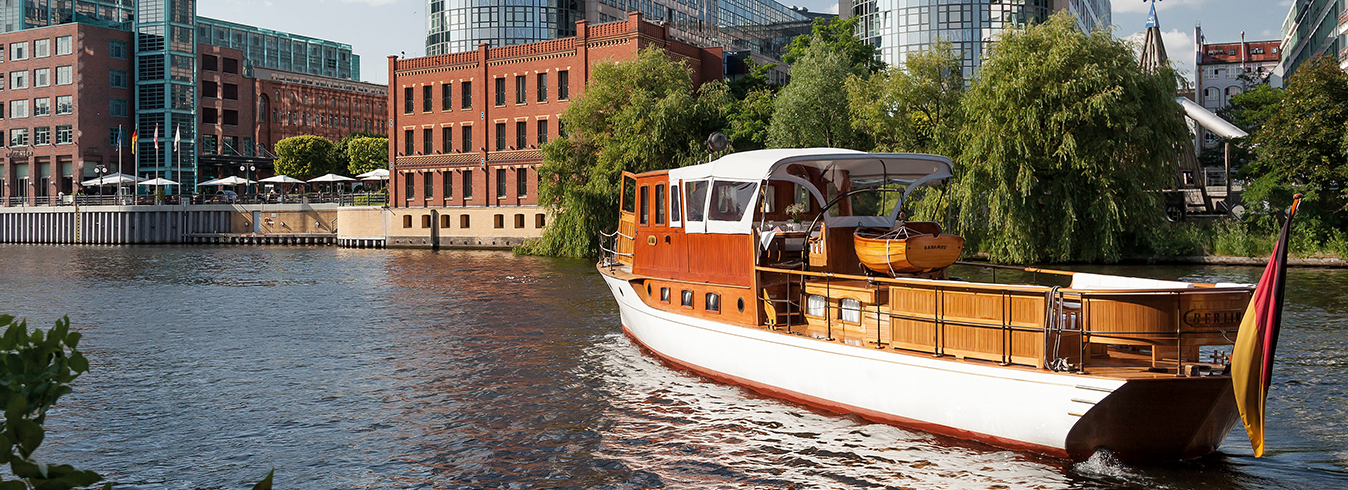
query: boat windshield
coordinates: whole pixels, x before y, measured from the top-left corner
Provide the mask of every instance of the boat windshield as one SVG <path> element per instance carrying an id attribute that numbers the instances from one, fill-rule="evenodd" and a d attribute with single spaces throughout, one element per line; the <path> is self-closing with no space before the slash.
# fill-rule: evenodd
<path id="1" fill-rule="evenodd" d="M 708 216 L 710 220 L 719 221 L 740 221 L 755 197 L 755 183 L 751 182 L 727 181 L 715 181 L 712 190 L 712 198 Z"/>
<path id="2" fill-rule="evenodd" d="M 690 181 L 685 183 L 686 201 L 686 220 L 690 222 L 702 222 L 704 214 L 702 209 L 705 205 L 708 188 L 708 181 Z"/>

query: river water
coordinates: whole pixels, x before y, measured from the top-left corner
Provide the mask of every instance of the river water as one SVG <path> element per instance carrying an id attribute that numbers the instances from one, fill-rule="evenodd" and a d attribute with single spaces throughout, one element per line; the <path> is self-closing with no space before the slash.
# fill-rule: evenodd
<path id="1" fill-rule="evenodd" d="M 1129 488 L 1348 488 L 1348 270 L 1293 269 L 1288 276 L 1283 334 L 1268 409 L 1268 454 L 1254 459 L 1243 431 L 1237 427 L 1219 453 L 1191 463 L 1131 467 L 1102 458 L 1075 464 L 818 412 L 672 369 L 646 355 L 621 333 L 615 304 L 588 261 L 533 258 L 488 251 L 355 250 L 294 247 L 73 247 L 0 245 L 0 310 L 45 327 L 68 314 L 92 366 L 50 416 L 40 458 L 101 472 L 121 489 L 247 489 L 274 468 L 277 488 L 988 488 L 992 489 Z M 1092 270 L 1210 282 L 1256 282 L 1260 268 L 1162 265 Z"/>

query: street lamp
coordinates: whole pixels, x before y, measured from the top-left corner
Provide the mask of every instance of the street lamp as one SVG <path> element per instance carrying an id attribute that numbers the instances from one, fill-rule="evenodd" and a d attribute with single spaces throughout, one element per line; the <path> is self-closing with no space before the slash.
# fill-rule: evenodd
<path id="1" fill-rule="evenodd" d="M 252 173 L 256 170 L 256 166 L 249 164 L 251 165 L 240 165 L 240 171 L 243 172 L 247 171 L 246 180 L 252 180 L 251 177 Z M 250 184 L 245 183 L 245 194 L 249 194 L 249 189 Z"/>

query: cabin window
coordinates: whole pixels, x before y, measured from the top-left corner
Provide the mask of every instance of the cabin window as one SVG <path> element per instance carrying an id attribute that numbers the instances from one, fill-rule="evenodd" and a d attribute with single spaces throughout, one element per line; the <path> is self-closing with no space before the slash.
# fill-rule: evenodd
<path id="1" fill-rule="evenodd" d="M 719 299 L 719 294 L 710 292 L 705 294 L 705 299 L 704 310 L 712 312 L 720 312 Z"/>
<path id="2" fill-rule="evenodd" d="M 685 184 L 686 201 L 687 205 L 686 219 L 690 222 L 702 222 L 704 214 L 703 211 L 709 186 L 707 181 L 693 181 Z"/>
<path id="3" fill-rule="evenodd" d="M 662 287 L 660 290 L 660 301 L 665 303 L 669 303 L 671 299 L 671 293 L 670 288 L 666 287 Z"/>
<path id="4" fill-rule="evenodd" d="M 654 191 L 655 215 L 655 224 L 660 225 L 665 224 L 666 211 L 665 188 L 665 184 L 657 184 Z"/>
<path id="5" fill-rule="evenodd" d="M 821 295 L 810 295 L 807 297 L 806 308 L 806 314 L 810 316 L 819 317 L 825 317 L 827 307 L 825 298 Z"/>
<path id="6" fill-rule="evenodd" d="M 861 306 L 859 300 L 850 298 L 843 298 L 840 303 L 840 308 L 841 312 L 840 317 L 841 321 L 860 324 L 860 310 Z"/>
<path id="7" fill-rule="evenodd" d="M 681 205 L 678 185 L 672 185 L 670 188 L 670 197 L 671 201 L 670 206 L 670 221 L 671 225 L 678 225 L 681 220 Z"/>
<path id="8" fill-rule="evenodd" d="M 636 183 L 634 178 L 630 177 L 624 177 L 623 186 L 623 198 L 622 211 L 631 213 L 635 213 L 636 191 Z"/>
<path id="9" fill-rule="evenodd" d="M 752 182 L 716 181 L 713 186 L 711 204 L 708 219 L 718 221 L 740 221 L 749 205 L 753 200 L 756 185 Z"/>
<path id="10" fill-rule="evenodd" d="M 643 225 L 649 224 L 649 186 L 641 186 L 639 190 L 639 206 L 640 210 L 639 219 L 639 223 Z"/>
<path id="11" fill-rule="evenodd" d="M 681 306 L 692 308 L 693 306 L 693 291 L 685 289 L 681 291 Z"/>

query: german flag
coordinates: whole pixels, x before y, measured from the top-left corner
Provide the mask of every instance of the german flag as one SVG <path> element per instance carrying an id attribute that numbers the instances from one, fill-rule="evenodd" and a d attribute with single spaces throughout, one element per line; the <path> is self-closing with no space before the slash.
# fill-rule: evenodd
<path id="1" fill-rule="evenodd" d="M 1242 420 L 1256 457 L 1262 457 L 1264 450 L 1264 423 L 1265 403 L 1271 380 L 1274 356 L 1280 326 L 1288 250 L 1288 240 L 1291 222 L 1303 195 L 1296 194 L 1287 215 L 1278 240 L 1241 322 L 1231 358 L 1231 373 L 1236 401 Z"/>
<path id="2" fill-rule="evenodd" d="M 131 138 L 131 145 L 132 154 L 135 155 L 137 151 L 138 143 L 138 131 L 133 131 Z"/>

